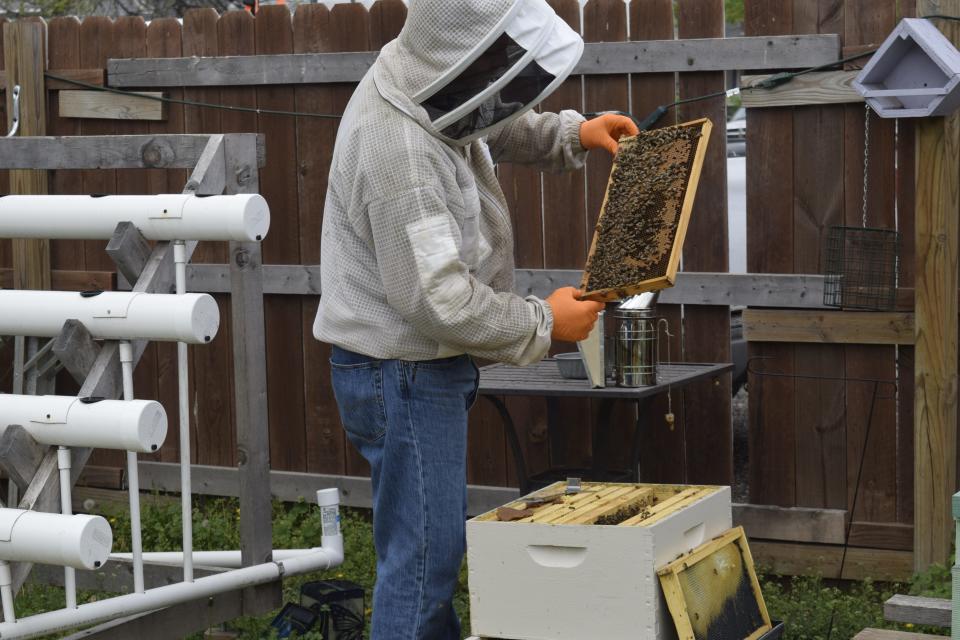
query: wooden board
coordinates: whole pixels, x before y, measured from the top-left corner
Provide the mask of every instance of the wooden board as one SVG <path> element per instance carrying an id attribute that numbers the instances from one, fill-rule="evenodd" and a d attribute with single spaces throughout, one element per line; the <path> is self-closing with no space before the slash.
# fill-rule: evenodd
<path id="1" fill-rule="evenodd" d="M 166 119 L 166 103 L 155 99 L 164 97 L 163 92 L 143 92 L 139 96 L 123 95 L 99 91 L 81 90 L 59 91 L 59 117 L 116 120 L 144 120 L 161 121 Z"/>
<path id="2" fill-rule="evenodd" d="M 856 635 L 852 640 L 940 640 L 944 636 L 925 634 L 897 631 L 874 629 L 865 629 Z"/>
<path id="3" fill-rule="evenodd" d="M 863 344 L 914 344 L 914 314 L 898 312 L 790 311 L 748 309 L 743 314 L 744 336 L 750 342 L 761 342 Z"/>
<path id="4" fill-rule="evenodd" d="M 649 158 L 662 159 L 660 170 L 665 171 L 669 163 L 680 166 L 675 179 L 662 185 L 646 184 L 631 188 L 627 172 L 633 170 L 622 164 L 625 155 L 668 131 L 641 132 L 639 136 L 621 140 L 617 161 L 612 169 L 581 285 L 581 298 L 608 302 L 622 299 L 641 292 L 658 290 L 672 285 L 679 267 L 683 244 L 693 207 L 712 126 L 709 120 L 704 119 L 684 123 L 668 130 L 686 130 L 695 132 L 689 143 L 679 142 L 653 143 L 636 158 L 637 168 Z M 659 251 L 649 256 L 626 255 L 621 260 L 636 269 L 636 275 L 629 280 L 600 284 L 597 280 L 597 262 L 602 257 L 621 255 L 615 245 L 623 230 L 605 232 L 604 223 L 610 224 L 613 214 L 608 212 L 612 194 L 619 204 L 627 205 L 626 201 L 617 199 L 620 192 L 625 197 L 651 198 L 650 208 L 644 210 L 643 231 L 637 231 L 633 241 L 639 246 L 659 246 Z M 669 190 L 682 190 L 682 196 L 668 195 Z"/>
<path id="5" fill-rule="evenodd" d="M 658 573 L 665 598 L 676 627 L 680 640 L 692 640 L 714 636 L 719 637 L 743 637 L 747 640 L 756 640 L 772 628 L 743 528 L 737 527 L 717 537 L 660 569 Z"/>
<path id="6" fill-rule="evenodd" d="M 839 578 L 841 561 L 843 557 L 843 547 L 838 545 L 804 544 L 799 543 L 766 541 L 753 539 L 750 544 L 757 565 L 766 572 L 782 575 L 817 575 L 826 578 Z M 883 550 L 855 547 L 848 547 L 841 577 L 846 580 L 862 580 L 871 579 L 876 581 L 899 582 L 909 581 L 913 574 L 913 555 L 910 551 Z"/>
<path id="7" fill-rule="evenodd" d="M 947 599 L 902 595 L 896 594 L 884 603 L 884 618 L 889 621 L 921 625 L 929 625 L 950 628 L 952 624 L 952 601 Z"/>
<path id="8" fill-rule="evenodd" d="M 827 71 L 815 72 L 796 77 L 791 80 L 772 89 L 760 88 L 761 83 L 772 76 L 768 75 L 745 75 L 741 77 L 742 106 L 749 108 L 759 108 L 853 103 L 864 103 L 864 98 L 851 86 L 859 71 Z"/>

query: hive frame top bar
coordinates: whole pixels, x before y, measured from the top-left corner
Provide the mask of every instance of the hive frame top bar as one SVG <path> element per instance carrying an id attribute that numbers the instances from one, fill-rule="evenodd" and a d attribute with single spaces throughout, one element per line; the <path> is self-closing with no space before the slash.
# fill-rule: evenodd
<path id="1" fill-rule="evenodd" d="M 671 250 L 666 274 L 638 282 L 603 289 L 589 290 L 588 286 L 591 275 L 589 267 L 596 252 L 600 238 L 599 226 L 605 214 L 611 187 L 618 164 L 615 160 L 593 239 L 581 283 L 581 299 L 608 302 L 615 301 L 648 291 L 655 291 L 669 287 L 674 284 L 682 253 L 682 249 L 692 210 L 709 140 L 713 126 L 709 119 L 704 118 L 676 125 L 668 128 L 700 128 L 700 135 L 697 141 L 689 176 L 680 209 L 679 219 Z M 650 132 L 642 132 L 639 136 L 625 139 L 621 144 L 641 137 Z"/>

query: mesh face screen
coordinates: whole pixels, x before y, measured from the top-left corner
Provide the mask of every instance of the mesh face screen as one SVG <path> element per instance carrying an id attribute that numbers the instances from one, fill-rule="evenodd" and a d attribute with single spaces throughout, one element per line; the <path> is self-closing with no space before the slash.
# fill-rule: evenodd
<path id="1" fill-rule="evenodd" d="M 689 617 L 696 640 L 743 640 L 765 624 L 752 588 L 751 579 L 744 563 L 740 548 L 734 541 L 679 573 L 678 577 Z"/>
<path id="2" fill-rule="evenodd" d="M 666 275 L 675 244 L 684 200 L 689 185 L 702 127 L 698 124 L 694 126 L 679 126 L 644 132 L 633 139 L 622 142 L 612 173 L 603 210 L 597 225 L 595 249 L 586 266 L 589 276 L 586 287 L 588 291 L 623 288 Z"/>

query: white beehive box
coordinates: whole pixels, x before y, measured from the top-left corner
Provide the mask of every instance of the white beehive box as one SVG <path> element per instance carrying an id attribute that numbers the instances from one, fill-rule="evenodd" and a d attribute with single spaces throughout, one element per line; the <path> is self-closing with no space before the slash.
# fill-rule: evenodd
<path id="1" fill-rule="evenodd" d="M 536 507 L 532 516 L 511 522 L 501 521 L 496 510 L 467 521 L 467 536 L 472 633 L 479 637 L 518 640 L 600 640 L 675 640 L 676 633 L 659 584 L 657 569 L 732 527 L 730 488 L 586 483 L 581 494 L 562 497 L 561 502 Z M 618 524 L 583 524 L 605 514 L 617 514 L 615 520 L 630 516 Z M 556 495 L 564 490 L 560 482 L 531 496 Z M 522 498 L 506 507 L 522 510 L 528 503 Z"/>

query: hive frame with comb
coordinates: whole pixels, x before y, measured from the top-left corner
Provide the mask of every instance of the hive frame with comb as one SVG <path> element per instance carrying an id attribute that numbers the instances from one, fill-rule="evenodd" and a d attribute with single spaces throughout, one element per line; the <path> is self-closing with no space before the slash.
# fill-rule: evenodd
<path id="1" fill-rule="evenodd" d="M 674 238 L 666 274 L 628 285 L 595 290 L 588 290 L 590 275 L 589 266 L 596 251 L 600 236 L 598 227 L 606 211 L 610 190 L 617 167 L 616 160 L 612 168 L 600 214 L 581 282 L 581 299 L 605 302 L 615 301 L 648 291 L 654 291 L 673 286 L 679 267 L 683 243 L 688 226 L 705 157 L 709 139 L 713 126 L 709 119 L 704 118 L 676 125 L 676 127 L 699 127 L 701 132 L 697 142 L 689 178 L 682 202 L 680 217 Z"/>
<path id="2" fill-rule="evenodd" d="M 739 525 L 688 553 L 681 556 L 657 571 L 668 608 L 675 624 L 679 640 L 697 640 L 687 603 L 682 590 L 679 575 L 732 543 L 737 546 L 743 562 L 743 568 L 750 585 L 762 622 L 759 628 L 751 630 L 744 640 L 759 640 L 773 628 L 771 620 L 764 600 L 754 564 L 743 527 Z"/>

